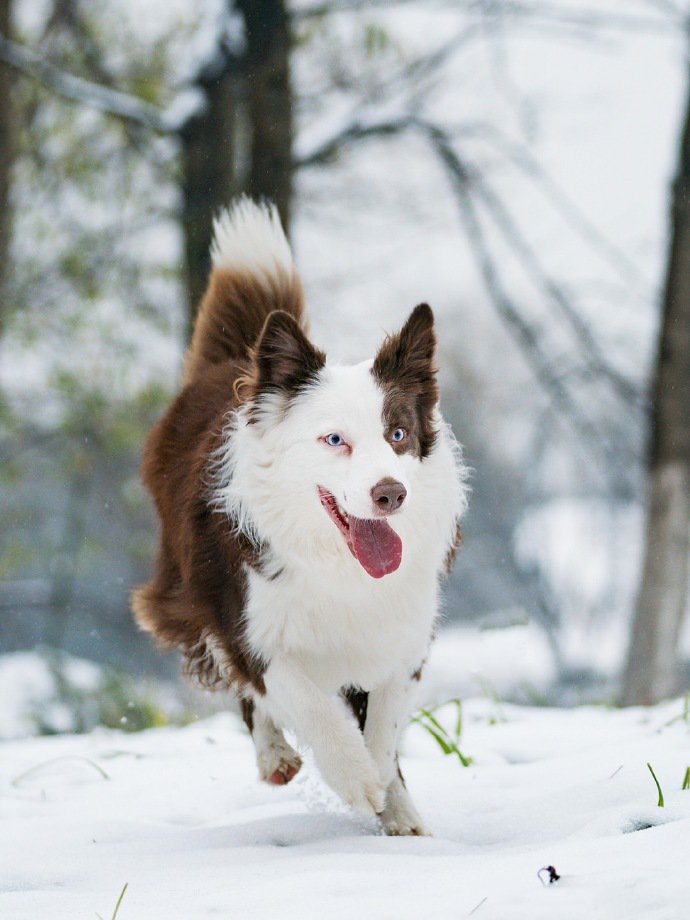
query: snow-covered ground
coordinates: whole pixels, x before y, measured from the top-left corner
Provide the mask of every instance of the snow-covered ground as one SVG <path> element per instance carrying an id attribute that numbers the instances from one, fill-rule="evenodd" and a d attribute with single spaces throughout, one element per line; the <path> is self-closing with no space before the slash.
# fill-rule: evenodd
<path id="1" fill-rule="evenodd" d="M 464 769 L 453 755 L 446 757 L 419 725 L 407 729 L 402 764 L 412 794 L 435 835 L 432 839 L 381 837 L 373 821 L 351 813 L 324 787 L 309 761 L 291 786 L 273 789 L 256 781 L 251 742 L 236 716 L 223 713 L 184 728 L 165 728 L 134 734 L 102 729 L 88 735 L 6 741 L 0 748 L 0 916 L 5 920 L 111 918 L 122 887 L 127 883 L 117 920 L 194 920 L 206 917 L 259 918 L 487 918 L 673 920 L 686 917 L 690 900 L 687 847 L 690 836 L 690 792 L 680 789 L 690 758 L 690 730 L 681 699 L 650 710 L 619 711 L 593 707 L 568 710 L 522 708 L 477 698 L 464 704 L 461 748 L 474 762 Z M 551 864 L 562 877 L 552 885 L 541 884 L 537 871 Z M 663 788 L 667 805 L 661 809 L 647 763 L 651 762 Z M 439 713 L 449 726 L 456 710 L 450 706 Z"/>

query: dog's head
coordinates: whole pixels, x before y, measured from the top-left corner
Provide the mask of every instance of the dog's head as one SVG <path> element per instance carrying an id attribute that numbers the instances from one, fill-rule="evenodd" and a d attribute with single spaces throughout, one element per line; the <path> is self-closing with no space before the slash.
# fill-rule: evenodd
<path id="1" fill-rule="evenodd" d="M 289 516 L 293 527 L 302 526 L 323 544 L 347 546 L 366 572 L 378 579 L 398 569 L 404 548 L 398 530 L 415 501 L 416 472 L 433 451 L 439 425 L 435 356 L 436 346 L 433 314 L 428 304 L 416 307 L 401 330 L 384 341 L 374 360 L 347 367 L 326 365 L 325 355 L 314 347 L 296 321 L 287 313 L 275 312 L 269 316 L 253 352 L 254 368 L 245 424 L 263 444 L 263 471 L 254 469 L 254 482 L 262 481 L 261 511 L 251 496 L 244 495 L 250 513 L 268 539 L 281 517 Z"/>

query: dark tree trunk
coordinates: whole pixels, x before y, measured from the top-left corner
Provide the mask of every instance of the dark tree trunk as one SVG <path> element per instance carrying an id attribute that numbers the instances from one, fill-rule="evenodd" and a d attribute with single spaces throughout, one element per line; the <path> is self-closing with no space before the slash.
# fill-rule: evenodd
<path id="1" fill-rule="evenodd" d="M 235 7 L 244 16 L 246 41 L 243 53 L 237 54 L 225 43 L 221 43 L 216 57 L 195 82 L 205 98 L 205 108 L 187 121 L 181 131 L 183 170 L 183 219 L 189 316 L 188 333 L 192 328 L 196 311 L 207 281 L 213 217 L 233 196 L 242 192 L 274 201 L 288 231 L 292 193 L 292 97 L 290 81 L 290 28 L 284 0 L 238 0 Z"/>
<path id="2" fill-rule="evenodd" d="M 213 218 L 221 207 L 240 189 L 236 176 L 235 159 L 236 117 L 238 100 L 237 61 L 226 51 L 214 71 L 201 76 L 197 82 L 204 95 L 205 105 L 202 111 L 188 120 L 181 132 L 183 169 L 182 185 L 186 280 L 189 320 L 186 338 L 190 337 L 197 308 L 207 282 Z"/>
<path id="3" fill-rule="evenodd" d="M 237 0 L 237 5 L 243 14 L 246 26 L 247 46 L 245 64 L 247 112 L 251 135 L 250 152 L 250 167 L 246 188 L 249 195 L 271 199 L 277 206 L 285 229 L 289 231 L 292 190 L 292 141 L 293 135 L 292 96 L 290 80 L 290 30 L 284 0 Z"/>
<path id="4" fill-rule="evenodd" d="M 15 124 L 12 100 L 13 74 L 10 66 L 0 62 L 0 337 L 5 329 L 9 308 L 8 280 L 10 272 L 10 246 L 12 227 L 11 204 L 11 177 L 15 154 Z M 0 31 L 3 35 L 12 37 L 12 16 L 13 0 L 0 0 Z"/>
<path id="5" fill-rule="evenodd" d="M 671 216 L 671 241 L 664 298 L 662 325 L 655 375 L 653 412 L 648 481 L 648 514 L 644 568 L 622 688 L 622 702 L 628 705 L 653 703 L 674 692 L 677 678 L 677 643 L 687 600 L 690 544 L 690 95 L 686 107 L 676 178 L 673 186 Z"/>

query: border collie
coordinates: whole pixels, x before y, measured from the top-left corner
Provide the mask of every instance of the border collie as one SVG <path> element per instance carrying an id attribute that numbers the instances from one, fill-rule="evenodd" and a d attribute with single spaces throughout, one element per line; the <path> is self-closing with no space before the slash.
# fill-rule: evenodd
<path id="1" fill-rule="evenodd" d="M 154 579 L 134 592 L 133 606 L 138 623 L 164 647 L 181 650 L 187 672 L 207 686 L 234 689 L 255 745 L 260 778 L 272 784 L 287 784 L 301 768 L 300 757 L 283 736 L 286 728 L 311 749 L 324 779 L 350 806 L 379 816 L 388 834 L 419 835 L 428 833 L 408 794 L 397 760 L 397 746 L 435 627 L 439 606 L 439 579 L 450 570 L 460 541 L 459 519 L 466 505 L 465 473 L 457 443 L 439 414 L 434 319 L 429 305 L 417 305 L 400 331 L 384 340 L 375 358 L 352 366 L 332 365 L 308 337 L 302 285 L 275 208 L 242 198 L 215 222 L 210 281 L 200 307 L 185 366 L 183 389 L 147 439 L 142 476 L 153 495 L 163 528 Z"/>

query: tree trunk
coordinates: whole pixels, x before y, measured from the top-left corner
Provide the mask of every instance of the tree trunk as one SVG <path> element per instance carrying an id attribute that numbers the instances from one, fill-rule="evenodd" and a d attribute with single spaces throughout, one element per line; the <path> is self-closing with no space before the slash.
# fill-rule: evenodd
<path id="1" fill-rule="evenodd" d="M 216 72 L 203 74 L 195 84 L 204 92 L 205 108 L 189 119 L 181 130 L 183 173 L 182 185 L 186 280 L 188 311 L 187 339 L 190 337 L 197 308 L 207 283 L 213 218 L 225 203 L 240 190 L 236 179 L 235 158 L 236 114 L 238 96 L 237 77 L 237 62 L 229 52 L 224 52 L 223 59 L 217 63 Z"/>
<path id="2" fill-rule="evenodd" d="M 677 643 L 687 601 L 690 542 L 690 99 L 689 95 L 681 141 L 678 167 L 672 195 L 671 243 L 664 297 L 663 317 L 655 376 L 653 413 L 649 468 L 649 501 L 644 568 L 622 688 L 623 705 L 651 704 L 675 692 L 677 676 Z"/>
<path id="3" fill-rule="evenodd" d="M 11 208 L 11 176 L 15 155 L 15 126 L 12 99 L 13 74 L 9 65 L 0 62 L 0 337 L 5 329 L 9 310 L 8 280 L 10 271 L 10 246 L 12 225 Z M 13 0 L 0 0 L 0 31 L 3 35 L 12 37 L 12 16 Z"/>
<path id="4" fill-rule="evenodd" d="M 234 196 L 242 192 L 275 201 L 287 232 L 292 194 L 292 98 L 289 67 L 290 31 L 284 0 L 238 0 L 236 7 L 245 18 L 245 51 L 239 57 L 225 43 L 220 45 L 216 58 L 199 77 L 196 84 L 203 94 L 206 104 L 203 111 L 190 118 L 181 131 L 183 170 L 183 219 L 189 316 L 188 334 L 192 328 L 197 309 L 207 281 L 213 216 Z"/>
<path id="5" fill-rule="evenodd" d="M 252 196 L 271 200 L 277 205 L 285 230 L 289 231 L 292 190 L 292 142 L 293 134 L 292 95 L 290 81 L 290 30 L 284 0 L 236 0 L 245 20 L 247 41 L 245 73 L 247 88 L 247 111 L 251 135 L 250 168 L 245 191 Z"/>

